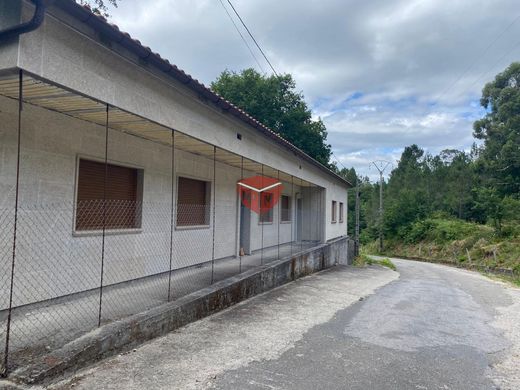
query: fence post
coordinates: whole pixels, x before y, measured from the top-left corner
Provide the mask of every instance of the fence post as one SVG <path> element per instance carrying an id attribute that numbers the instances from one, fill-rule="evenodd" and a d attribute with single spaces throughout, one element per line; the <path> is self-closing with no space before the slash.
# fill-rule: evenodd
<path id="1" fill-rule="evenodd" d="M 240 214 L 239 217 L 240 224 L 239 229 L 239 239 L 238 237 L 239 243 L 239 273 L 241 273 L 242 269 L 242 254 L 243 249 L 241 246 L 241 235 L 244 234 L 241 227 L 243 222 L 242 221 L 242 215 Z M 242 200 L 243 202 L 242 195 L 242 189 L 239 189 L 239 204 L 238 213 L 240 213 L 241 213 L 242 207 Z M 241 156 L 241 182 L 244 178 L 244 174 L 243 163 L 244 158 L 245 157 Z M 248 232 L 248 237 L 250 234 L 250 232 Z"/>
<path id="2" fill-rule="evenodd" d="M 216 214 L 216 146 L 213 146 L 213 195 L 212 226 L 212 250 L 211 273 L 211 284 L 215 283 L 214 282 L 214 273 L 215 251 L 215 224 L 216 218 L 215 220 Z"/>
<path id="3" fill-rule="evenodd" d="M 102 205 L 103 209 L 103 215 L 102 219 L 103 223 L 102 228 L 102 237 L 101 260 L 100 285 L 99 305 L 98 318 L 98 327 L 101 326 L 102 314 L 103 287 L 104 271 L 105 243 L 107 204 L 107 196 L 106 198 L 108 179 L 108 147 L 109 125 L 109 104 L 106 104 L 105 136 L 105 154 L 104 158 L 105 170 L 104 174 L 103 195 L 103 201 Z"/>
<path id="4" fill-rule="evenodd" d="M 9 348 L 11 328 L 13 298 L 14 276 L 16 257 L 17 229 L 18 215 L 19 191 L 20 166 L 21 144 L 22 113 L 23 109 L 23 70 L 19 69 L 18 104 L 18 117 L 17 140 L 17 157 L 16 170 L 15 193 L 14 218 L 13 231 L 13 237 L 11 265 L 10 280 L 8 314 L 7 319 L 5 343 L 3 364 L 0 367 L 0 376 L 6 376 L 8 371 L 8 364 Z"/>
<path id="5" fill-rule="evenodd" d="M 303 252 L 303 225 L 304 205 L 304 200 L 303 193 L 304 195 L 303 188 L 303 179 L 300 178 L 300 182 L 301 202 L 301 209 L 299 225 L 300 225 L 300 232 L 299 236 L 300 240 L 300 253 Z"/>
<path id="6" fill-rule="evenodd" d="M 172 140 L 171 163 L 171 201 L 170 234 L 170 253 L 169 264 L 168 287 L 168 294 L 167 299 L 169 303 L 171 296 L 171 282 L 173 259 L 173 242 L 174 220 L 174 214 L 175 210 L 174 201 L 175 177 L 175 130 L 172 129 L 171 136 Z"/>
<path id="7" fill-rule="evenodd" d="M 263 196 L 263 192 L 260 192 L 259 195 L 260 201 L 259 199 L 260 204 L 259 211 L 260 209 L 259 216 L 261 227 L 261 265 L 263 265 L 264 247 L 264 227 L 262 205 Z M 264 165 L 262 162 L 261 167 L 261 184 L 262 190 L 265 186 L 264 181 Z"/>
<path id="8" fill-rule="evenodd" d="M 277 222 L 278 228 L 277 235 L 278 233 L 277 252 L 277 259 L 280 259 L 280 235 L 281 215 L 281 206 L 282 192 L 281 190 L 279 194 L 278 205 Z M 278 169 L 277 174 L 277 181 L 280 182 L 280 172 Z"/>

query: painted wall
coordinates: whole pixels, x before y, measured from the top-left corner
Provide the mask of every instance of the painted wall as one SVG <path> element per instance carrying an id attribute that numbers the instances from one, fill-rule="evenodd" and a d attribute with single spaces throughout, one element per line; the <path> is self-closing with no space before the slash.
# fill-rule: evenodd
<path id="1" fill-rule="evenodd" d="M 51 11 L 58 15 L 60 20 L 53 16 L 48 16 L 43 25 L 37 32 L 23 35 L 20 40 L 18 66 L 45 78 L 126 110 L 139 114 L 152 120 L 261 163 L 266 164 L 313 183 L 326 189 L 326 202 L 332 201 L 332 196 L 346 198 L 346 186 L 342 182 L 265 137 L 256 130 L 198 97 L 196 93 L 135 58 L 115 43 L 109 48 L 98 42 L 98 34 L 79 22 L 51 7 Z M 323 238 L 328 240 L 347 230 L 325 224 Z M 242 140 L 237 139 L 236 132 L 242 133 Z"/>
<path id="2" fill-rule="evenodd" d="M 36 301 L 94 288 L 99 285 L 102 238 L 100 234 L 74 233 L 74 214 L 77 162 L 79 157 L 103 160 L 105 151 L 105 128 L 34 106 L 24 105 L 22 117 L 18 236 L 15 305 Z M 154 274 L 169 270 L 172 194 L 171 148 L 109 129 L 108 146 L 108 159 L 112 163 L 143 169 L 143 206 L 142 229 L 137 232 L 107 235 L 105 242 L 105 263 L 104 284 L 110 284 Z M 175 149 L 174 200 L 175 205 L 177 176 L 184 176 L 212 181 L 212 196 L 216 196 L 215 223 L 215 259 L 236 255 L 238 231 L 238 200 L 236 184 L 241 177 L 241 170 L 216 162 L 216 186 L 213 180 L 213 160 Z M 16 171 L 16 151 L 18 118 L 17 101 L 0 96 L 0 223 L 0 264 L 1 274 L 0 286 L 6 288 L 10 267 Z M 209 261 L 212 257 L 213 228 L 212 219 L 209 227 L 198 229 L 176 229 L 173 233 L 173 269 Z M 278 225 L 280 233 L 280 244 L 295 240 L 292 223 L 279 223 L 279 207 L 274 207 L 273 223 L 260 224 L 256 213 L 252 214 L 251 237 L 253 250 L 278 244 Z M 283 193 L 294 196 L 303 192 L 299 186 L 284 183 Z M 7 304 L 7 291 L 0 291 L 0 309 Z M 61 273 L 64 277 L 56 278 L 56 273 Z M 254 173 L 245 171 L 246 177 Z"/>

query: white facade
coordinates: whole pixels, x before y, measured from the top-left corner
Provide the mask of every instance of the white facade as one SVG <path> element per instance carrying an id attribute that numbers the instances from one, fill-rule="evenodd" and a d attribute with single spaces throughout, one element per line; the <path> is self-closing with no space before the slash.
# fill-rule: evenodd
<path id="1" fill-rule="evenodd" d="M 137 60 L 113 43 L 111 50 L 96 40 L 97 32 L 53 8 L 55 16 L 47 15 L 44 24 L 37 31 L 21 36 L 18 48 L 0 46 L 0 66 L 9 67 L 14 60 L 17 67 L 71 90 L 136 114 L 193 137 L 314 184 L 320 188 L 318 193 L 285 181 L 283 193 L 291 196 L 291 223 L 280 223 L 279 207 L 274 208 L 273 223 L 260 224 L 256 213 L 251 214 L 250 234 L 252 250 L 298 240 L 317 239 L 322 242 L 347 234 L 347 187 L 346 183 L 266 137 L 257 130 L 200 98 L 195 92 L 149 66 L 139 65 Z M 111 284 L 168 271 L 170 267 L 170 239 L 173 248 L 172 267 L 176 269 L 208 261 L 237 255 L 239 246 L 240 212 L 236 183 L 242 178 L 240 169 L 217 162 L 214 173 L 212 160 L 177 149 L 172 167 L 172 148 L 114 130 L 109 130 L 107 156 L 110 163 L 143 169 L 143 202 L 142 227 L 136 231 L 107 234 L 105 242 L 105 284 Z M 31 105 L 24 105 L 21 122 L 17 272 L 38 287 L 58 272 L 65 275 L 46 297 L 41 291 L 28 285 L 25 293 L 16 295 L 15 306 L 99 287 L 101 234 L 83 234 L 74 231 L 74 207 L 76 199 L 77 167 L 79 157 L 101 160 L 105 158 L 105 127 Z M 0 96 L 0 219 L 5 216 L 6 225 L 11 223 L 16 181 L 18 101 Z M 211 213 L 216 212 L 208 227 L 195 229 L 176 229 L 171 233 L 172 203 L 175 209 L 176 182 L 179 175 L 211 181 Z M 332 200 L 344 203 L 344 215 L 332 223 L 331 206 Z M 3 249 L 0 253 L 0 272 L 10 268 L 10 251 Z M 0 309 L 6 307 L 7 291 L 0 291 Z M 10 230 L 5 228 L 0 239 L 8 243 Z M 298 216 L 298 198 L 302 199 L 303 214 Z M 296 231 L 296 218 L 300 218 L 301 232 Z M 246 171 L 243 176 L 254 174 Z"/>

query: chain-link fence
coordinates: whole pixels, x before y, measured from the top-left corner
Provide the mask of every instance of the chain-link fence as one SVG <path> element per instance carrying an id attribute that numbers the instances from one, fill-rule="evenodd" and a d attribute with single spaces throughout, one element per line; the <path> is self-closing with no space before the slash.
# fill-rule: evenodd
<path id="1" fill-rule="evenodd" d="M 309 189 L 292 195 L 297 199 L 291 212 L 293 218 L 301 221 L 279 223 L 281 204 L 274 206 L 272 222 L 258 222 L 261 216 L 247 209 L 252 222 L 250 227 L 251 251 L 246 254 L 241 247 L 239 218 L 241 206 L 237 200 L 222 201 L 213 205 L 185 205 L 107 200 L 82 201 L 75 204 L 58 203 L 54 204 L 22 205 L 17 209 L 16 260 L 11 281 L 14 210 L 0 209 L 1 272 L 0 277 L 0 342 L 4 352 L 6 339 L 9 344 L 8 368 L 12 369 L 103 324 L 126 317 L 180 297 L 247 270 L 310 248 L 321 241 L 319 229 L 309 229 L 320 224 L 308 222 L 319 220 L 318 189 L 313 200 Z M 216 219 L 213 214 L 213 206 L 223 218 Z M 9 340 L 6 334 L 9 325 Z M 307 201 L 305 191 L 310 194 Z"/>
<path id="2" fill-rule="evenodd" d="M 134 115 L 27 77 L 23 79 L 21 72 L 19 80 L 0 83 L 0 119 L 3 125 L 0 174 L 0 373 L 5 373 L 100 326 L 179 298 L 226 278 L 284 257 L 297 254 L 325 241 L 325 190 L 300 178 L 208 144 Z M 46 94 L 66 100 L 55 105 L 54 98 L 42 99 Z M 67 107 L 71 98 L 75 107 Z"/>

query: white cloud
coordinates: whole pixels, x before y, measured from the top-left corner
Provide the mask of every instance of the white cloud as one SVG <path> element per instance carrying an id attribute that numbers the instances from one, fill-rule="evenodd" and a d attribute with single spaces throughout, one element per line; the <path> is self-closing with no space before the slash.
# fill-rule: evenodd
<path id="1" fill-rule="evenodd" d="M 504 31 L 518 13 L 518 2 L 514 0 L 378 0 L 367 1 L 346 0 L 233 0 L 235 5 L 278 71 L 292 73 L 314 111 L 314 117 L 323 117 L 329 132 L 329 143 L 345 165 L 354 165 L 364 173 L 368 173 L 365 163 L 369 156 L 393 159 L 407 144 L 416 143 L 433 152 L 449 147 L 468 148 L 472 141 L 472 123 L 482 112 L 478 102 L 482 85 L 518 57 L 519 20 Z M 256 65 L 228 18 L 218 0 L 159 0 L 152 2 L 133 0 L 120 0 L 120 7 L 112 12 L 114 21 L 144 43 L 195 77 L 208 84 L 224 69 L 238 70 Z M 501 33 L 500 39 L 488 46 Z M 268 65 L 263 61 L 263 69 L 268 70 Z"/>

